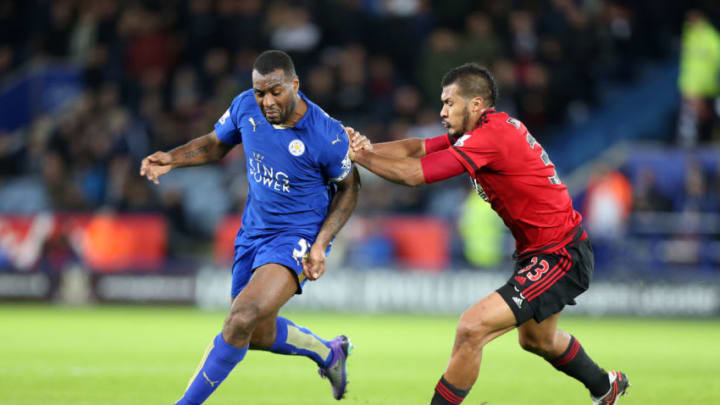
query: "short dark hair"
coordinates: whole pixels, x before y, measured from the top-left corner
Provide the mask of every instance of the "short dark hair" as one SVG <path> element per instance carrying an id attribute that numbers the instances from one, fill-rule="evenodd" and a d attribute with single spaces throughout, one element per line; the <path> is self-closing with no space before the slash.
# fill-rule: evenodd
<path id="1" fill-rule="evenodd" d="M 442 79 L 441 84 L 443 88 L 450 85 L 457 83 L 462 96 L 468 98 L 481 97 L 488 103 L 488 107 L 495 106 L 499 93 L 496 81 L 488 69 L 476 63 L 466 63 L 447 72 Z"/>
<path id="2" fill-rule="evenodd" d="M 279 50 L 269 50 L 260 54 L 256 59 L 253 66 L 254 70 L 263 75 L 268 74 L 278 69 L 282 69 L 287 78 L 293 78 L 296 74 L 295 68 L 292 60 L 288 54 Z"/>

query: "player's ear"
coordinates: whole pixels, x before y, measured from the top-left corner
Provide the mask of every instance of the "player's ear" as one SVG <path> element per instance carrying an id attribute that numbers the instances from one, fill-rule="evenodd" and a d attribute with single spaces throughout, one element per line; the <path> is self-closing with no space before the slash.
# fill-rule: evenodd
<path id="1" fill-rule="evenodd" d="M 484 107 L 484 100 L 483 98 L 478 96 L 479 97 L 475 97 L 470 101 L 471 103 L 471 107 L 473 112 L 477 112 L 481 111 Z"/>
<path id="2" fill-rule="evenodd" d="M 293 77 L 292 82 L 293 90 L 296 94 L 299 89 L 299 80 L 297 75 Z"/>

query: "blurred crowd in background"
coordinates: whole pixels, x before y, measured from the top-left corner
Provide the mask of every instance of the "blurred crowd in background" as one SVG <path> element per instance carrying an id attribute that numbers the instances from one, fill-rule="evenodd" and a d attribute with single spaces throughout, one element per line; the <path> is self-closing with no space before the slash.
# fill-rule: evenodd
<path id="1" fill-rule="evenodd" d="M 167 150 L 212 130 L 213 125 L 237 94 L 251 86 L 251 70 L 255 57 L 265 49 L 283 49 L 293 57 L 304 93 L 334 117 L 366 134 L 373 142 L 443 134 L 439 121 L 440 78 L 448 69 L 473 60 L 491 68 L 500 86 L 499 108 L 523 121 L 541 143 L 552 143 L 562 127 L 583 124 L 601 103 L 604 90 L 614 86 L 631 87 L 642 78 L 645 65 L 680 63 L 680 77 L 675 85 L 682 98 L 673 117 L 657 117 L 677 124 L 654 136 L 662 144 L 685 152 L 671 160 L 684 167 L 675 183 L 659 182 L 664 164 L 627 163 L 618 167 L 598 167 L 584 187 L 570 191 L 600 240 L 616 240 L 617 233 L 627 234 L 635 214 L 654 212 L 717 214 L 720 210 L 720 161 L 715 153 L 695 159 L 692 150 L 717 145 L 720 138 L 720 55 L 719 6 L 714 1 L 676 2 L 601 0 L 329 0 L 307 1 L 217 0 L 32 0 L 22 1 L 0 0 L 0 83 L 8 83 L 34 65 L 68 63 L 82 70 L 82 92 L 58 114 L 38 114 L 19 130 L 0 130 L 0 212 L 5 214 L 53 212 L 157 213 L 166 216 L 170 231 L 169 252 L 172 257 L 204 256 L 226 217 L 241 212 L 247 190 L 244 159 L 236 149 L 218 166 L 177 171 L 156 186 L 138 176 L 140 159 L 157 150 Z M 356 224 L 349 224 L 346 261 L 357 265 L 393 264 L 367 259 L 384 255 L 383 236 L 373 231 L 373 217 L 398 214 L 437 218 L 451 224 L 451 265 L 495 266 L 513 250 L 499 218 L 471 195 L 465 177 L 418 189 L 397 187 L 366 173 Z M 718 223 L 702 237 L 701 251 L 718 240 Z M 720 258 L 694 256 L 692 264 L 718 265 Z M 561 175 L 571 169 L 559 167 Z"/>

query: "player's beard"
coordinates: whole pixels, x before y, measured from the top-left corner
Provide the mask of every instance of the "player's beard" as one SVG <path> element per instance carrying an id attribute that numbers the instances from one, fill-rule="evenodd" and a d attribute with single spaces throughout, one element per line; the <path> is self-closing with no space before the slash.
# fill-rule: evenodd
<path id="1" fill-rule="evenodd" d="M 277 107 L 277 109 L 273 109 L 273 111 L 277 111 L 279 113 L 276 118 L 271 118 L 269 117 L 265 108 L 261 106 L 261 110 L 263 114 L 268 122 L 274 125 L 282 125 L 286 124 L 288 120 L 291 116 L 294 110 L 296 105 L 296 101 L 294 97 L 291 97 L 286 108 Z"/>
<path id="2" fill-rule="evenodd" d="M 450 124 L 448 133 L 452 136 L 457 137 L 471 130 L 471 128 L 468 128 L 470 117 L 469 111 L 467 107 L 465 107 L 462 113 L 463 118 L 461 126 L 456 127 L 451 125 Z"/>
<path id="3" fill-rule="evenodd" d="M 297 99 L 293 96 L 290 100 L 285 111 L 281 114 L 280 120 L 279 124 L 288 124 L 288 122 L 292 116 L 292 115 L 295 110 L 297 103 Z"/>
<path id="4" fill-rule="evenodd" d="M 468 128 L 468 126 L 470 118 L 469 109 L 468 111 L 467 105 L 464 109 L 463 114 L 463 120 L 462 127 L 461 129 L 463 133 L 470 132 L 471 128 Z"/>

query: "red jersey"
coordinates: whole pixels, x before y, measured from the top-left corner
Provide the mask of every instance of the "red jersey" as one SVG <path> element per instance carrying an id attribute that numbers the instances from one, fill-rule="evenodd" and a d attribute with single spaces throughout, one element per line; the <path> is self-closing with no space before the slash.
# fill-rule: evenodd
<path id="1" fill-rule="evenodd" d="M 492 110 L 485 111 L 474 130 L 452 140 L 448 134 L 426 141 L 427 162 L 439 162 L 430 155 L 449 152 L 459 161 L 470 176 L 474 188 L 500 216 L 516 240 L 516 254 L 521 255 L 532 252 L 552 251 L 567 244 L 575 237 L 582 219 L 581 214 L 574 209 L 566 186 L 559 180 L 553 164 L 544 150 L 522 123 L 506 114 Z"/>

